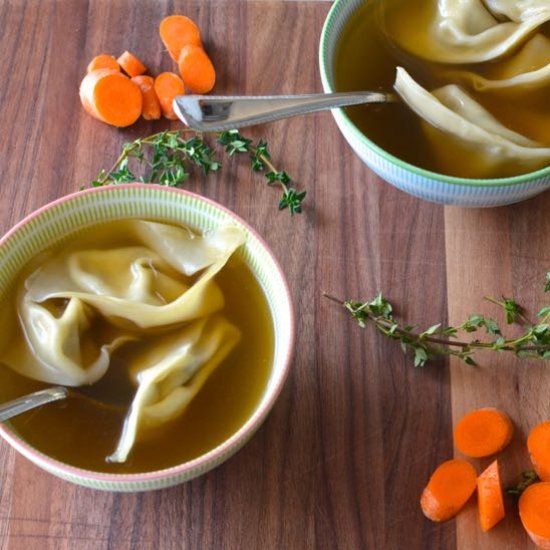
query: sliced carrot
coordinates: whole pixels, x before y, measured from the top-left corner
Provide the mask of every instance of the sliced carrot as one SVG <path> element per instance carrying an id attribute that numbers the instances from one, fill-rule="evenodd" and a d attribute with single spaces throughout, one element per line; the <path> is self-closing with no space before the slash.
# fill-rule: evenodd
<path id="1" fill-rule="evenodd" d="M 550 550 L 550 482 L 540 482 L 529 486 L 522 494 L 519 500 L 519 512 L 522 523 L 525 529 L 535 544 L 540 548 L 546 550 Z"/>
<path id="2" fill-rule="evenodd" d="M 156 77 L 154 83 L 154 89 L 158 98 L 164 116 L 171 120 L 177 120 L 172 104 L 173 100 L 176 96 L 185 94 L 185 89 L 184 84 L 180 77 L 174 73 L 170 72 L 163 72 Z"/>
<path id="3" fill-rule="evenodd" d="M 132 124 L 140 117 L 142 109 L 142 95 L 138 86 L 128 78 L 118 71 L 110 69 L 100 69 L 88 73 L 81 82 L 80 89 L 80 97 L 83 107 L 89 114 L 102 121 L 115 126 L 124 127 Z"/>
<path id="4" fill-rule="evenodd" d="M 147 71 L 147 67 L 136 57 L 131 53 L 129 51 L 125 51 L 117 60 L 118 63 L 122 68 L 130 77 L 134 77 L 142 74 Z"/>
<path id="5" fill-rule="evenodd" d="M 528 436 L 527 443 L 528 450 L 536 472 L 543 481 L 550 481 L 550 421 L 546 421 L 534 427 Z"/>
<path id="6" fill-rule="evenodd" d="M 87 73 L 100 69 L 110 69 L 120 71 L 120 67 L 117 61 L 113 56 L 106 54 L 100 54 L 92 59 L 87 68 Z"/>
<path id="7" fill-rule="evenodd" d="M 455 445 L 464 455 L 471 457 L 486 457 L 494 454 L 504 449 L 511 441 L 513 433 L 513 426 L 508 416 L 503 412 L 494 408 L 484 408 L 473 410 L 462 417 L 457 424 L 454 431 L 454 439 Z"/>
<path id="8" fill-rule="evenodd" d="M 454 459 L 442 463 L 433 473 L 421 496 L 420 503 L 424 515 L 433 521 L 445 521 L 455 516 L 464 506 L 475 490 L 477 481 L 477 475 L 473 466 L 464 460 Z"/>
<path id="9" fill-rule="evenodd" d="M 161 107 L 154 88 L 154 81 L 153 77 L 145 75 L 138 75 L 131 79 L 141 90 L 143 102 L 142 111 L 142 117 L 146 120 L 156 120 L 161 118 Z"/>
<path id="10" fill-rule="evenodd" d="M 477 479 L 478 509 L 481 527 L 484 532 L 489 530 L 502 520 L 505 516 L 505 511 L 499 473 L 498 461 L 494 460 L 487 468 Z"/>
<path id="11" fill-rule="evenodd" d="M 200 32 L 197 26 L 192 20 L 185 16 L 179 15 L 172 15 L 163 19 L 160 24 L 159 29 L 160 38 L 164 44 L 173 60 L 177 63 L 179 59 L 182 48 L 188 45 L 202 46 Z"/>
<path id="12" fill-rule="evenodd" d="M 198 94 L 204 94 L 210 92 L 214 86 L 216 77 L 214 67 L 210 59 L 201 46 L 189 45 L 182 48 L 178 63 L 179 71 L 186 88 L 192 92 Z"/>

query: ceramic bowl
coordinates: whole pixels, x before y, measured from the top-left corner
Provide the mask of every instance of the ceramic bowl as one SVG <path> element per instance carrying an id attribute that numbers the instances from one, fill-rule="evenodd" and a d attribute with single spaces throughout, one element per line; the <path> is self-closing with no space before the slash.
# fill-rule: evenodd
<path id="1" fill-rule="evenodd" d="M 210 229 L 223 222 L 230 221 L 243 229 L 248 237 L 240 253 L 261 285 L 267 300 L 274 325 L 275 339 L 274 361 L 269 379 L 260 402 L 244 425 L 228 439 L 209 452 L 193 460 L 168 469 L 138 474 L 121 474 L 101 473 L 80 469 L 51 458 L 31 446 L 20 437 L 8 422 L 0 425 L 0 435 L 19 452 L 44 470 L 69 481 L 93 488 L 114 491 L 141 491 L 158 489 L 174 485 L 204 473 L 225 461 L 246 443 L 262 423 L 280 392 L 290 365 L 294 339 L 294 314 L 288 287 L 280 267 L 267 246 L 255 231 L 233 213 L 212 201 L 188 192 L 154 185 L 130 184 L 82 191 L 54 201 L 25 218 L 0 240 L 0 297 L 13 283 L 22 267 L 33 257 L 53 245 L 62 241 L 82 228 L 99 222 L 125 218 L 147 218 L 171 223 L 184 224 L 199 230 Z"/>
<path id="2" fill-rule="evenodd" d="M 518 176 L 496 179 L 470 179 L 447 176 L 416 167 L 401 160 L 385 151 L 374 143 L 359 130 L 342 109 L 334 109 L 333 115 L 340 130 L 352 148 L 362 161 L 382 178 L 394 186 L 414 196 L 438 203 L 470 207 L 489 207 L 505 205 L 521 201 L 537 195 L 550 187 L 550 167 Z M 345 30 L 348 20 L 365 0 L 335 0 L 324 24 L 320 43 L 319 60 L 322 83 L 325 92 L 334 92 L 334 60 L 340 37 Z"/>

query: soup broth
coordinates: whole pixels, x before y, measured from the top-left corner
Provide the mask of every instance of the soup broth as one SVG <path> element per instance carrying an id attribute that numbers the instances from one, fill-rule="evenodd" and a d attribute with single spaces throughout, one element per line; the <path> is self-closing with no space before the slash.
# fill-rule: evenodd
<path id="1" fill-rule="evenodd" d="M 422 44 L 427 31 L 428 9 L 436 0 L 368 0 L 355 11 L 341 36 L 335 56 L 334 67 L 335 88 L 339 91 L 378 90 L 391 91 L 395 80 L 397 66 L 402 66 L 426 89 L 430 91 L 451 83 L 457 84 L 508 128 L 546 147 L 550 147 L 550 108 L 548 84 L 532 89 L 523 89 L 513 92 L 498 90 L 478 92 L 465 80 L 449 80 L 449 68 L 454 72 L 471 71 L 485 78 L 494 79 L 501 63 L 506 63 L 507 57 L 486 63 L 448 65 L 418 58 L 400 48 L 389 36 L 407 36 L 408 40 Z M 466 177 L 483 177 L 482 169 L 473 162 L 464 162 L 451 153 L 443 159 L 435 155 L 422 127 L 420 118 L 402 102 L 394 104 L 347 107 L 346 112 L 354 124 L 372 141 L 393 155 L 416 166 L 453 176 Z M 495 172 L 491 177 L 506 177 L 529 171 L 520 165 Z M 550 39 L 550 23 L 545 23 L 537 31 Z M 539 60 L 541 64 L 550 63 L 549 58 Z"/>
<path id="2" fill-rule="evenodd" d="M 181 416 L 169 422 L 142 439 L 137 440 L 125 463 L 112 463 L 105 460 L 116 447 L 128 409 L 136 390 L 129 378 L 125 366 L 129 353 L 135 354 L 147 349 L 154 332 L 141 329 L 140 341 L 130 347 L 122 346 L 113 352 L 108 371 L 97 383 L 76 390 L 86 396 L 49 404 L 11 419 L 11 425 L 24 440 L 43 453 L 70 465 L 96 471 L 118 473 L 132 473 L 152 471 L 177 465 L 195 458 L 216 447 L 242 426 L 258 404 L 266 387 L 272 366 L 274 350 L 274 331 L 268 305 L 259 283 L 237 252 L 216 276 L 215 280 L 223 293 L 226 302 L 220 313 L 241 332 L 241 338 L 238 344 L 214 371 Z M 88 230 L 70 243 L 63 245 L 63 249 L 109 248 L 132 244 L 117 228 L 117 222 L 109 222 Z M 0 365 L 0 402 L 50 386 L 24 377 L 4 365 Z M 1 305 L 5 314 L 3 322 L 17 323 L 14 291 Z M 95 322 L 91 327 L 92 338 L 110 330 L 109 322 Z M 19 276 L 22 281 L 42 263 L 40 258 L 31 263 Z M 16 338 L 23 338 L 21 331 L 16 331 Z M 51 306 L 63 309 L 63 303 Z M 23 345 L 15 340 L 12 345 Z M 48 256 L 59 251 L 51 250 Z"/>

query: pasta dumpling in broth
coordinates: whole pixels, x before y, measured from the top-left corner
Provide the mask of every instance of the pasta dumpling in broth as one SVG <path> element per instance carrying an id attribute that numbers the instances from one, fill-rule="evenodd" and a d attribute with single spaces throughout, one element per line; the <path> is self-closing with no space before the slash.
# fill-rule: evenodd
<path id="1" fill-rule="evenodd" d="M 214 315 L 194 322 L 181 330 L 162 339 L 147 353 L 137 355 L 129 368 L 137 384 L 137 390 L 124 424 L 122 434 L 115 452 L 107 459 L 112 462 L 125 462 L 139 432 L 141 436 L 147 435 L 147 431 L 179 416 L 195 396 L 210 375 L 240 339 L 240 333 L 235 327 L 218 315 Z"/>
<path id="2" fill-rule="evenodd" d="M 444 70 L 441 75 L 445 80 L 458 82 L 470 85 L 476 91 L 497 91 L 509 94 L 521 94 L 528 90 L 536 90 L 550 85 L 550 39 L 540 34 L 536 34 L 514 55 L 506 59 L 492 64 L 487 76 L 482 76 L 470 70 Z"/>
<path id="3" fill-rule="evenodd" d="M 134 387 L 134 395 L 117 448 L 109 460 L 124 463 L 138 435 L 180 416 L 214 370 L 232 350 L 240 339 L 240 331 L 220 314 L 226 300 L 214 278 L 245 239 L 245 232 L 233 225 L 222 225 L 200 237 L 186 228 L 139 220 L 116 221 L 118 234 L 115 245 L 103 240 L 98 246 L 91 240 L 84 246 L 70 246 L 42 259 L 37 268 L 32 268 L 20 284 L 14 302 L 19 323 L 0 343 L 0 362 L 23 376 L 48 383 L 78 386 L 95 384 L 108 372 L 113 353 L 123 347 L 124 359 L 116 364 L 127 371 L 124 378 Z"/>
<path id="4" fill-rule="evenodd" d="M 422 9 L 411 12 L 413 1 L 409 9 L 389 11 L 386 15 L 385 26 L 392 39 L 402 48 L 420 58 L 445 63 L 478 63 L 499 58 L 514 50 L 529 38 L 533 32 L 550 19 L 550 2 L 546 0 L 449 0 L 439 0 L 424 4 Z"/>
<path id="5" fill-rule="evenodd" d="M 535 142 L 505 127 L 478 103 L 456 85 L 447 85 L 430 93 L 419 85 L 403 68 L 398 67 L 395 85 L 395 89 L 408 106 L 418 114 L 425 123 L 424 128 L 436 155 L 443 157 L 447 155 L 464 155 L 464 165 L 475 165 L 476 172 L 488 177 L 508 164 L 526 169 L 536 169 L 550 162 L 550 148 L 542 147 Z"/>

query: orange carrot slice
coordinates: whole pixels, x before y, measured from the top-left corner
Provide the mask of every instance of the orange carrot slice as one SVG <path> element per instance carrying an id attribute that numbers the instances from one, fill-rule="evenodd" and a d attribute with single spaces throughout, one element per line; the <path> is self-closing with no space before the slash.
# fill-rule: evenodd
<path id="1" fill-rule="evenodd" d="M 462 417 L 457 424 L 454 431 L 454 439 L 455 445 L 464 455 L 472 457 L 486 457 L 494 454 L 502 450 L 510 443 L 513 433 L 513 426 L 508 416 L 503 412 L 494 408 L 484 408 L 473 410 Z"/>
<path id="2" fill-rule="evenodd" d="M 110 69 L 120 71 L 120 67 L 117 61 L 113 56 L 106 54 L 100 54 L 92 59 L 87 68 L 87 73 L 100 69 Z"/>
<path id="3" fill-rule="evenodd" d="M 172 15 L 163 19 L 160 24 L 159 29 L 160 38 L 164 44 L 173 60 L 177 63 L 179 59 L 182 48 L 188 45 L 202 46 L 200 32 L 197 26 L 192 20 L 185 16 L 179 15 Z"/>
<path id="4" fill-rule="evenodd" d="M 485 533 L 502 520 L 505 516 L 505 511 L 500 480 L 498 461 L 494 460 L 488 467 L 477 479 L 478 509 L 481 528 Z"/>
<path id="5" fill-rule="evenodd" d="M 189 45 L 182 48 L 178 63 L 179 71 L 186 88 L 192 92 L 198 94 L 204 94 L 210 92 L 214 86 L 216 77 L 214 67 L 210 59 L 201 46 Z"/>
<path id="6" fill-rule="evenodd" d="M 154 88 L 154 81 L 153 77 L 145 75 L 138 75 L 131 79 L 141 90 L 143 102 L 142 111 L 142 117 L 146 120 L 156 120 L 161 118 L 161 107 Z"/>
<path id="7" fill-rule="evenodd" d="M 540 548 L 546 550 L 550 550 L 550 482 L 540 482 L 529 486 L 522 494 L 519 500 L 519 512 L 522 524 L 534 543 Z"/>
<path id="8" fill-rule="evenodd" d="M 534 427 L 528 436 L 527 443 L 528 450 L 536 472 L 543 481 L 550 481 L 550 421 L 546 421 Z"/>
<path id="9" fill-rule="evenodd" d="M 173 99 L 178 95 L 183 95 L 185 92 L 184 82 L 175 73 L 169 72 L 163 72 L 156 77 L 154 83 L 154 89 L 158 98 L 164 116 L 171 120 L 177 120 L 177 116 L 176 116 L 172 106 Z"/>
<path id="10" fill-rule="evenodd" d="M 129 51 L 125 51 L 117 60 L 118 63 L 122 68 L 130 77 L 134 77 L 142 74 L 147 71 L 147 67 L 136 57 L 131 53 Z"/>
<path id="11" fill-rule="evenodd" d="M 454 459 L 442 463 L 433 473 L 421 496 L 420 503 L 424 515 L 433 521 L 445 521 L 454 517 L 464 506 L 475 490 L 477 481 L 477 475 L 473 466 L 464 460 Z"/>
<path id="12" fill-rule="evenodd" d="M 82 81 L 80 87 L 80 99 L 85 110 L 99 120 L 118 127 L 124 127 L 132 124 L 141 116 L 142 106 L 142 95 L 139 87 L 128 78 L 119 72 L 111 69 L 100 69 L 87 74 Z"/>

